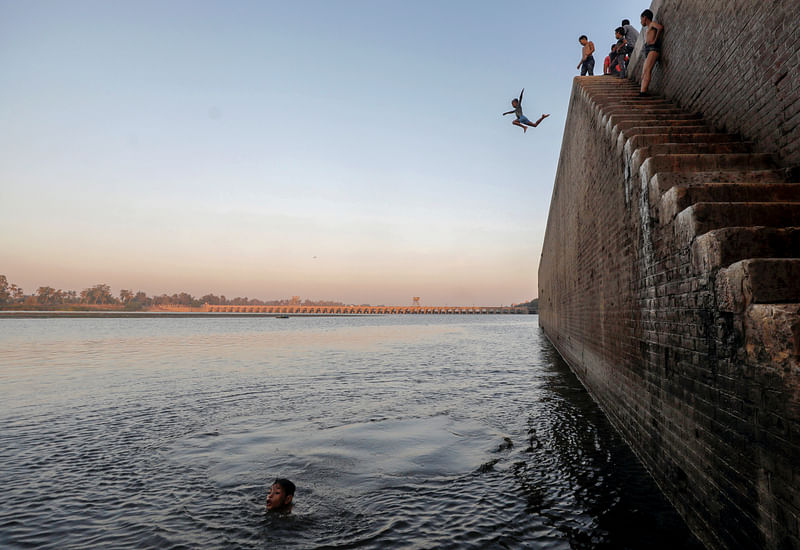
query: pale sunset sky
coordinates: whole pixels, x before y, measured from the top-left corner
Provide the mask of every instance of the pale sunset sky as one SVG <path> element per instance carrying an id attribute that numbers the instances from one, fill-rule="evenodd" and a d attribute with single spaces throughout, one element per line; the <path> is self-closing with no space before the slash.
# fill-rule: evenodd
<path id="1" fill-rule="evenodd" d="M 16 1 L 0 0 L 0 273 L 32 294 L 40 285 L 79 291 L 100 282 L 153 295 L 186 291 L 196 296 L 211 293 L 270 300 L 296 295 L 314 300 L 403 305 L 420 295 L 422 305 L 501 305 L 536 297 L 538 264 L 572 82 L 580 56 L 579 34 L 587 34 L 597 47 L 595 74 L 599 74 L 622 17 L 636 25 L 649 2 L 411 1 Z M 523 110 L 532 121 L 545 111 L 553 116 L 524 135 L 503 113 L 524 86 Z"/>

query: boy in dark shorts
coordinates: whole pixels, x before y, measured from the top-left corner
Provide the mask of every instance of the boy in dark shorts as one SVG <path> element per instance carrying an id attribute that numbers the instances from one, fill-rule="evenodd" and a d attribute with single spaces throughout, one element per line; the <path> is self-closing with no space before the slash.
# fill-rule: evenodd
<path id="1" fill-rule="evenodd" d="M 590 75 L 588 76 L 593 76 L 593 70 L 595 62 L 592 54 L 594 53 L 595 49 L 593 42 L 589 41 L 587 35 L 581 35 L 579 38 L 579 42 L 582 46 L 582 58 L 577 67 L 579 69 L 581 69 L 581 76 Z"/>
<path id="2" fill-rule="evenodd" d="M 641 23 L 643 27 L 647 27 L 645 31 L 645 60 L 643 68 L 641 86 L 639 96 L 645 96 L 651 79 L 653 67 L 660 56 L 661 48 L 661 42 L 664 26 L 653 21 L 653 14 L 651 10 L 647 9 L 641 13 Z"/>
<path id="3" fill-rule="evenodd" d="M 293 505 L 292 502 L 296 487 L 294 483 L 285 478 L 278 478 L 272 484 L 269 491 L 266 502 L 266 508 L 268 512 L 290 513 Z"/>
<path id="4" fill-rule="evenodd" d="M 525 134 L 527 130 L 528 126 L 535 127 L 541 123 L 543 119 L 548 117 L 550 114 L 542 114 L 540 118 L 534 123 L 533 123 L 523 114 L 521 104 L 524 88 L 523 88 L 518 98 L 512 99 L 511 104 L 514 109 L 503 113 L 503 116 L 510 114 L 516 114 L 516 119 L 511 123 L 522 128 Z"/>
<path id="5" fill-rule="evenodd" d="M 624 33 L 624 28 L 618 27 L 615 31 L 615 37 L 618 39 L 614 47 L 616 54 L 615 60 L 619 67 L 619 76 L 624 79 L 626 75 L 626 58 L 625 60 L 627 42 Z"/>

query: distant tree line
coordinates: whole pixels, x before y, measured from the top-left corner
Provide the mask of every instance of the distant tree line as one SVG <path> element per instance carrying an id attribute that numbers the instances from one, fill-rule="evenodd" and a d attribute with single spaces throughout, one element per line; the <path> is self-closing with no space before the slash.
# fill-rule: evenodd
<path id="1" fill-rule="evenodd" d="M 112 294 L 109 285 L 101 283 L 85 289 L 78 293 L 73 290 L 62 290 L 47 286 L 39 287 L 34 294 L 26 295 L 21 287 L 9 282 L 5 275 L 0 275 L 0 306 L 22 305 L 31 306 L 53 306 L 86 305 L 96 306 L 111 305 L 121 306 L 128 310 L 140 310 L 165 305 L 176 305 L 194 307 L 199 307 L 206 303 L 213 305 L 310 305 L 346 305 L 340 302 L 301 300 L 296 295 L 290 299 L 266 301 L 245 297 L 227 298 L 209 293 L 199 298 L 185 292 L 176 293 L 171 295 L 149 296 L 144 292 L 122 289 L 117 297 Z"/>
<path id="2" fill-rule="evenodd" d="M 522 307 L 527 307 L 530 314 L 538 314 L 539 304 L 539 299 L 537 298 L 531 300 L 528 302 L 517 304 L 513 304 Z"/>

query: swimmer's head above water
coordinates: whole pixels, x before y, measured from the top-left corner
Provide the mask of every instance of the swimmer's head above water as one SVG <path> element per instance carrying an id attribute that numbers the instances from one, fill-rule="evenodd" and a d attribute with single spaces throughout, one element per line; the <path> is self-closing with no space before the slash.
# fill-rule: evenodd
<path id="1" fill-rule="evenodd" d="M 266 502 L 266 511 L 283 512 L 287 513 L 291 511 L 293 498 L 295 491 L 295 484 L 286 478 L 277 478 L 270 487 Z"/>

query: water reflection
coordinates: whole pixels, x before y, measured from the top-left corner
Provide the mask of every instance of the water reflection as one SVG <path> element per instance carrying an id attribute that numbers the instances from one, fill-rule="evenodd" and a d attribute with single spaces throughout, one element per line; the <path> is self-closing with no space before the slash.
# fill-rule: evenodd
<path id="1" fill-rule="evenodd" d="M 695 544 L 653 484 L 540 332 L 535 317 L 486 316 L 467 318 L 353 318 L 273 320 L 141 319 L 107 320 L 66 319 L 4 321 L 0 338 L 0 377 L 0 483 L 0 545 L 51 548 L 91 546 L 135 547 L 346 548 L 686 548 Z M 274 517 L 263 512 L 268 482 L 277 476 L 289 477 L 299 485 L 292 516 Z"/>
<path id="2" fill-rule="evenodd" d="M 529 513 L 547 516 L 569 541 L 571 548 L 695 548 L 700 550 L 704 547 L 688 531 L 647 473 L 551 344 L 543 338 L 541 342 L 543 392 L 539 407 L 533 410 L 527 421 L 531 461 L 515 463 L 515 473 L 526 494 Z M 539 479 L 541 463 L 552 463 L 546 471 L 559 473 L 561 483 L 568 487 L 572 508 L 585 510 L 585 518 L 574 526 L 563 522 L 550 512 L 556 505 L 546 500 L 544 487 L 551 487 L 554 480 L 544 483 Z M 542 409 L 547 409 L 550 414 L 543 414 Z"/>

